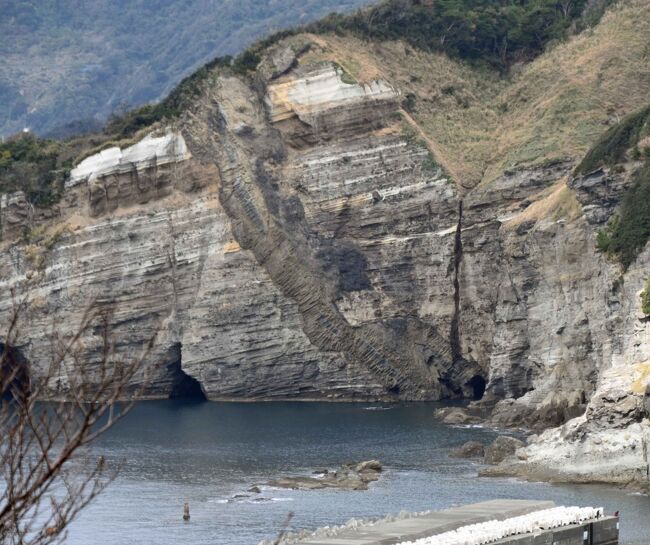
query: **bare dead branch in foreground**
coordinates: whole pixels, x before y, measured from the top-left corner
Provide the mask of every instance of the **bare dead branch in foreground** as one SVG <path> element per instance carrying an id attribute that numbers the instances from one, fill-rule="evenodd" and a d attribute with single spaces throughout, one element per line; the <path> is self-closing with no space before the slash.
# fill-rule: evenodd
<path id="1" fill-rule="evenodd" d="M 110 312 L 100 307 L 87 311 L 76 333 L 62 338 L 54 332 L 52 336 L 51 361 L 38 368 L 31 368 L 13 347 L 20 346 L 20 322 L 28 318 L 29 305 L 12 294 L 13 311 L 5 331 L 0 331 L 3 348 L 0 355 L 0 463 L 2 470 L 0 477 L 0 543 L 8 545 L 46 545 L 63 542 L 67 526 L 116 476 L 117 467 L 111 467 L 102 456 L 92 455 L 87 446 L 129 412 L 147 382 L 148 373 L 144 364 L 154 345 L 155 336 L 143 346 L 139 355 L 126 363 L 118 356 L 110 336 Z M 80 339 L 87 339 L 90 334 L 97 343 L 97 357 L 89 360 Z M 137 377 L 138 387 L 132 388 Z"/>

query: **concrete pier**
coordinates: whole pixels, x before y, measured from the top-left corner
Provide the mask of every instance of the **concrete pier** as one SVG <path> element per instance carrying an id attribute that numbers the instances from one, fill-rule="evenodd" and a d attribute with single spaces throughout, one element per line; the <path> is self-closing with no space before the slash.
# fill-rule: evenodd
<path id="1" fill-rule="evenodd" d="M 437 535 L 454 530 L 464 526 L 494 520 L 503 520 L 555 507 L 555 503 L 548 501 L 508 500 L 495 500 L 433 512 L 428 514 L 400 520 L 380 522 L 360 528 L 343 530 L 334 536 L 314 536 L 300 541 L 295 545 L 395 545 L 399 543 Z M 618 517 L 604 517 L 582 523 L 544 531 L 540 533 L 513 536 L 497 542 L 500 545 L 618 545 Z"/>

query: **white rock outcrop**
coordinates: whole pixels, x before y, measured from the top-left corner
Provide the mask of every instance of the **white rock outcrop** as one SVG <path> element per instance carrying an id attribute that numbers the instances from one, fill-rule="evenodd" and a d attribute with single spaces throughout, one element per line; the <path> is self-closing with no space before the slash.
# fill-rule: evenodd
<path id="1" fill-rule="evenodd" d="M 140 170 L 175 162 L 183 161 L 191 157 L 182 135 L 177 132 L 170 131 L 161 136 L 148 135 L 135 144 L 122 150 L 118 147 L 112 147 L 101 151 L 83 160 L 70 172 L 70 176 L 66 183 L 66 187 L 72 187 L 93 177 L 99 177 L 119 173 L 124 173 L 134 170 Z"/>
<path id="2" fill-rule="evenodd" d="M 366 84 L 356 83 L 346 83 L 343 79 L 343 72 L 341 68 L 334 66 L 327 66 L 304 76 L 269 85 L 267 102 L 270 106 L 272 122 L 278 122 L 296 115 L 300 117 L 310 113 L 314 114 L 333 107 L 343 107 L 351 103 L 357 103 L 363 101 L 381 101 L 395 98 L 400 95 L 391 85 L 384 81 L 378 80 Z"/>

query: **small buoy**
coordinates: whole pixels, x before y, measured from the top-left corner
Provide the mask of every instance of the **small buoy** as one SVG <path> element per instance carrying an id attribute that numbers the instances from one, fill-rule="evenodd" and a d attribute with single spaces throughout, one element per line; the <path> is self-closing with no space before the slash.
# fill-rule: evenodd
<path id="1" fill-rule="evenodd" d="M 187 502 L 184 503 L 183 514 L 183 520 L 187 522 L 188 521 L 190 520 L 190 516 L 189 503 Z"/>

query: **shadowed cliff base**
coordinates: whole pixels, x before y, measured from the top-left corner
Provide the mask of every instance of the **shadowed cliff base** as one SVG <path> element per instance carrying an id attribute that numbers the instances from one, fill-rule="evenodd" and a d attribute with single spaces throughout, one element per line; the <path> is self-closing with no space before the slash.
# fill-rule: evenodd
<path id="1" fill-rule="evenodd" d="M 199 402 L 208 400 L 199 381 L 185 372 L 182 367 L 182 347 L 181 343 L 177 343 L 169 349 L 169 356 L 172 361 L 166 365 L 165 373 L 168 377 L 169 387 L 168 399 L 182 399 Z"/>
<path id="2" fill-rule="evenodd" d="M 183 372 L 179 361 L 169 365 L 168 369 L 174 377 L 172 388 L 169 394 L 169 399 L 182 399 L 199 402 L 208 400 L 199 381 Z"/>
<path id="3" fill-rule="evenodd" d="M 335 104 L 324 103 L 301 117 L 309 122 L 298 125 L 284 123 L 292 114 L 280 114 L 280 108 L 291 108 L 290 97 L 288 104 L 274 103 L 270 112 L 277 125 L 269 123 L 267 108 L 248 81 L 240 77 L 223 77 L 218 86 L 208 89 L 192 108 L 191 120 L 182 131 L 193 154 L 200 162 L 215 164 L 220 172 L 220 200 L 233 225 L 233 232 L 241 248 L 250 250 L 280 290 L 297 304 L 301 314 L 303 330 L 312 343 L 324 351 L 339 352 L 348 364 L 368 369 L 384 386 L 388 398 L 415 400 L 462 397 L 464 385 L 480 370 L 473 361 L 457 365 L 461 358 L 459 354 L 454 355 L 449 339 L 442 338 L 434 325 L 414 316 L 381 318 L 353 326 L 336 305 L 342 291 L 362 292 L 372 286 L 358 273 L 369 266 L 367 259 L 357 251 L 351 251 L 348 241 L 329 240 L 326 254 L 319 242 L 317 227 L 309 224 L 305 215 L 286 212 L 294 207 L 290 190 L 280 175 L 288 157 L 310 151 L 290 149 L 295 129 L 310 134 L 313 147 L 323 138 L 335 140 L 338 145 L 361 138 L 390 124 L 390 113 L 397 108 L 395 91 L 381 84 L 370 90 L 354 86 L 359 96 L 345 110 Z M 316 81 L 329 81 L 341 87 L 340 74 L 328 67 L 304 75 Z M 279 86 L 269 93 L 279 102 L 287 91 Z M 345 269 L 331 263 L 352 255 L 357 264 L 348 259 Z M 376 116 L 370 120 L 365 114 L 372 103 Z M 371 103 L 364 94 L 369 92 L 377 95 Z M 318 100 L 318 90 L 313 97 L 304 100 Z M 282 134 L 287 140 L 276 138 Z"/>
<path id="4" fill-rule="evenodd" d="M 29 367 L 28 362 L 20 350 L 6 345 L 0 341 L 0 383 L 3 400 L 20 400 L 30 396 L 30 386 Z"/>

